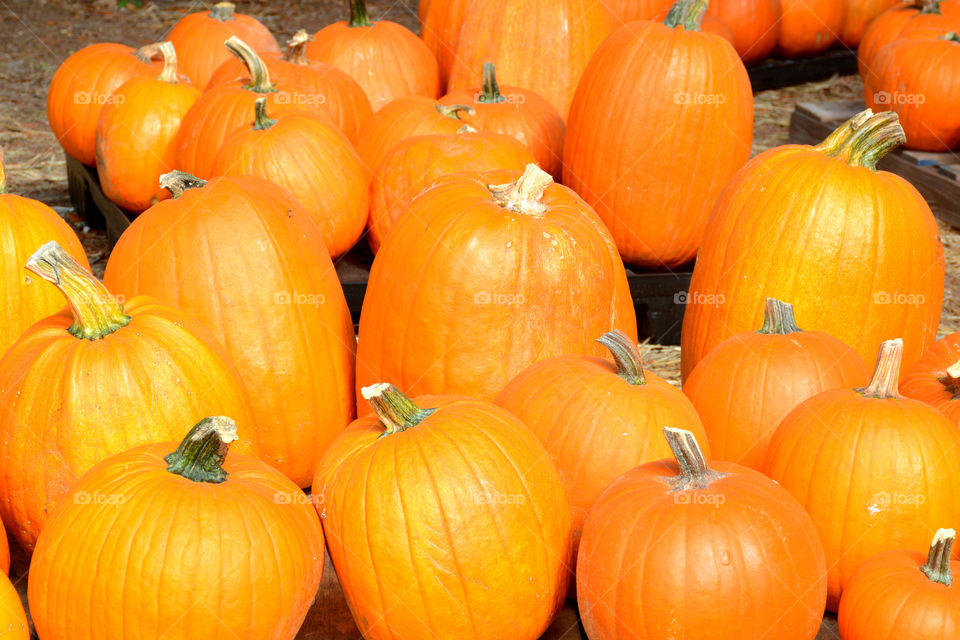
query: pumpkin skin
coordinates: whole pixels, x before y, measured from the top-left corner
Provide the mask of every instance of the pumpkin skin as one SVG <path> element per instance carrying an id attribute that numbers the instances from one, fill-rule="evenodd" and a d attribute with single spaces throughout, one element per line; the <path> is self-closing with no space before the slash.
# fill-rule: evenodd
<path id="1" fill-rule="evenodd" d="M 815 331 L 802 331 L 795 323 L 791 306 L 768 298 L 763 326 L 760 330 L 736 335 L 719 344 L 701 360 L 683 385 L 683 391 L 690 400 L 703 421 L 713 457 L 762 471 L 770 439 L 784 417 L 800 403 L 824 391 L 849 388 L 867 382 L 869 373 L 861 358 L 849 347 L 829 334 Z"/>
<path id="2" fill-rule="evenodd" d="M 442 87 L 446 86 L 456 53 L 462 26 L 470 0 L 421 0 L 418 7 L 421 38 L 437 59 Z"/>
<path id="3" fill-rule="evenodd" d="M 358 352 L 358 388 L 387 378 L 407 393 L 465 395 L 492 401 L 509 380 L 537 360 L 569 353 L 602 354 L 602 348 L 593 338 L 620 326 L 636 341 L 636 318 L 624 268 L 601 221 L 573 191 L 553 183 L 548 174 L 530 164 L 523 175 L 511 171 L 448 175 L 411 202 L 410 211 L 395 223 L 373 262 L 360 320 Z M 427 291 L 444 291 L 443 295 L 420 296 Z"/>
<path id="4" fill-rule="evenodd" d="M 694 407 L 678 389 L 653 373 L 644 372 L 636 344 L 617 329 L 598 340 L 614 353 L 615 365 L 607 359 L 581 355 L 565 355 L 541 361 L 528 367 L 507 384 L 497 398 L 496 403 L 521 419 L 539 438 L 556 464 L 571 504 L 575 553 L 588 512 L 607 486 L 633 467 L 669 456 L 670 450 L 660 431 L 664 425 L 674 425 L 692 431 L 701 442 L 706 442 L 706 433 Z"/>
<path id="5" fill-rule="evenodd" d="M 878 343 L 892 335 L 902 335 L 905 343 L 904 364 L 909 367 L 934 340 L 941 313 L 945 266 L 938 228 L 926 202 L 911 184 L 894 174 L 874 170 L 876 160 L 904 139 L 894 113 L 873 114 L 868 110 L 849 121 L 817 147 L 791 145 L 775 148 L 758 155 L 732 179 L 714 208 L 694 271 L 682 329 L 682 367 L 684 379 L 710 350 L 728 337 L 760 326 L 765 297 L 791 301 L 807 330 L 824 331 L 851 346 L 866 363 L 873 359 Z M 825 284 L 823 273 L 835 274 Z"/>
<path id="6" fill-rule="evenodd" d="M 25 611 L 19 595 L 5 572 L 0 578 L 0 626 L 4 631 L 4 640 L 27 640 L 31 637 Z"/>
<path id="7" fill-rule="evenodd" d="M 313 487 L 332 559 L 350 609 L 364 638 L 379 640 L 398 638 L 451 638 L 481 640 L 537 640 L 563 604 L 569 575 L 565 565 L 570 549 L 570 511 L 557 471 L 538 440 L 518 418 L 490 403 L 468 398 L 422 396 L 414 404 L 389 385 L 379 384 L 364 390 L 378 414 L 355 422 L 333 444 L 321 464 Z"/>
<path id="8" fill-rule="evenodd" d="M 84 475 L 51 515 L 49 526 L 41 537 L 32 563 L 28 597 L 34 625 L 45 640 L 91 640 L 102 637 L 147 640 L 163 637 L 196 638 L 236 638 L 244 640 L 293 640 L 314 598 L 321 579 L 324 557 L 323 532 L 315 512 L 301 491 L 279 472 L 259 460 L 228 450 L 226 443 L 236 437 L 236 425 L 227 418 L 206 418 L 187 435 L 201 440 L 144 445 L 108 458 Z M 184 470 L 179 466 L 184 458 L 210 462 L 223 480 L 195 480 L 212 469 Z"/>
<path id="9" fill-rule="evenodd" d="M 711 461 L 708 468 L 691 432 L 667 428 L 673 446 L 686 448 L 677 460 L 651 462 L 628 471 L 610 485 L 599 498 L 587 518 L 579 550 L 577 568 L 577 598 L 583 626 L 591 640 L 687 638 L 813 640 L 820 627 L 826 591 L 824 552 L 810 518 L 786 491 L 756 471 L 726 461 Z"/>
<path id="10" fill-rule="evenodd" d="M 880 552 L 902 548 L 922 548 L 932 536 L 938 523 L 960 521 L 960 461 L 954 453 L 960 442 L 960 433 L 951 421 L 928 404 L 900 396 L 897 387 L 902 340 L 896 339 L 882 344 L 876 372 L 870 384 L 863 389 L 826 391 L 802 403 L 786 416 L 771 440 L 764 471 L 800 501 L 812 517 L 823 542 L 829 568 L 827 608 L 834 612 L 855 571 L 868 559 Z"/>
<path id="11" fill-rule="evenodd" d="M 264 178 L 289 191 L 302 205 L 322 233 L 327 250 L 332 258 L 346 253 L 361 236 L 367 221 L 369 205 L 369 176 L 348 138 L 324 119 L 309 113 L 287 113 L 273 120 L 267 117 L 264 97 L 256 101 L 257 114 L 253 126 L 234 132 L 224 143 L 216 157 L 213 173 L 220 176 L 252 175 Z"/>
<path id="12" fill-rule="evenodd" d="M 858 52 L 858 65 L 860 74 L 866 84 L 872 84 L 875 80 L 873 76 L 874 58 L 882 48 L 915 29 L 943 29 L 944 33 L 960 28 L 960 0 L 915 0 L 909 4 L 902 4 L 882 13 L 869 24 L 862 37 Z"/>
<path id="13" fill-rule="evenodd" d="M 825 51 L 835 43 L 843 29 L 846 12 L 845 0 L 781 0 L 780 36 L 776 52 L 787 58 L 811 57 Z"/>
<path id="14" fill-rule="evenodd" d="M 201 88 L 206 87 L 212 75 L 231 55 L 223 47 L 224 41 L 234 36 L 247 43 L 255 50 L 262 53 L 280 53 L 280 47 L 268 28 L 251 16 L 234 13 L 234 4 L 227 2 L 221 2 L 214 5 L 210 11 L 202 11 L 186 15 L 175 24 L 167 38 L 175 47 L 180 56 L 182 72 L 190 78 L 194 86 Z"/>
<path id="15" fill-rule="evenodd" d="M 171 43 L 161 43 L 158 47 L 164 58 L 164 70 L 158 78 L 136 77 L 120 86 L 113 94 L 115 99 L 103 107 L 98 123 L 96 143 L 97 172 L 104 195 L 126 210 L 141 212 L 158 201 L 169 197 L 169 192 L 159 187 L 159 176 L 173 169 L 176 162 L 175 140 L 182 118 L 202 93 L 197 88 L 178 82 L 176 54 Z"/>
<path id="16" fill-rule="evenodd" d="M 119 239 L 106 266 L 105 282 L 110 289 L 127 295 L 148 294 L 184 311 L 209 327 L 236 364 L 238 373 L 248 390 L 259 456 L 301 486 L 309 486 L 322 451 L 354 417 L 354 331 L 345 299 L 320 231 L 300 204 L 284 189 L 254 176 L 218 177 L 201 188 L 187 188 L 179 197 L 161 202 L 140 215 Z M 170 185 L 180 193 L 184 187 L 175 176 Z"/>
<path id="17" fill-rule="evenodd" d="M 955 332 L 935 342 L 905 373 L 899 390 L 907 397 L 922 401 L 935 407 L 960 426 L 960 372 L 955 368 L 960 361 L 960 332 Z"/>
<path id="18" fill-rule="evenodd" d="M 731 44 L 715 34 L 698 32 L 699 16 L 694 16 L 684 27 L 651 22 L 637 22 L 623 26 L 607 39 L 587 66 L 572 105 L 564 147 L 563 182 L 591 204 L 610 229 L 625 263 L 645 267 L 677 267 L 695 258 L 711 210 L 725 185 L 749 158 L 753 132 L 753 96 L 747 72 Z M 650 147 L 650 130 L 658 130 L 656 146 Z M 716 99 L 706 104 L 698 103 L 699 98 Z M 660 153 L 665 147 L 675 150 L 669 154 Z M 718 67 L 729 71 L 723 74 L 714 72 Z"/>
<path id="19" fill-rule="evenodd" d="M 581 75 L 594 52 L 614 28 L 615 19 L 604 3 L 587 0 L 487 0 L 468 4 L 449 81 L 449 91 L 474 86 L 476 70 L 488 62 L 495 64 L 502 83 L 521 87 L 535 92 L 547 99 L 566 120 Z"/>
<path id="20" fill-rule="evenodd" d="M 855 49 L 859 44 L 867 27 L 872 20 L 884 12 L 898 5 L 903 5 L 903 0 L 845 0 L 846 12 L 843 29 L 840 35 L 840 41 L 845 45 Z"/>
<path id="21" fill-rule="evenodd" d="M 733 36 L 733 44 L 745 65 L 750 65 L 766 59 L 776 47 L 780 36 L 781 0 L 714 0 L 708 4 L 707 15 L 721 19 L 729 28 Z"/>
<path id="22" fill-rule="evenodd" d="M 657 20 L 662 19 L 675 0 L 603 0 L 605 4 L 617 19 L 617 24 L 641 20 Z"/>

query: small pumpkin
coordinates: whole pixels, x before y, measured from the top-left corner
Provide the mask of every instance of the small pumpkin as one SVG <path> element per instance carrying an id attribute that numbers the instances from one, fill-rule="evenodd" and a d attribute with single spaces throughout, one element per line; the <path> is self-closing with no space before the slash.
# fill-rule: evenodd
<path id="1" fill-rule="evenodd" d="M 4 640 L 28 640 L 31 636 L 26 614 L 19 594 L 5 572 L 0 577 L 0 627 L 3 631 Z"/>
<path id="2" fill-rule="evenodd" d="M 664 429 L 675 459 L 652 462 L 625 472 L 602 493 L 587 518 L 577 560 L 577 597 L 582 623 L 590 640 L 682 638 L 708 638 L 718 640 L 775 637 L 779 640 L 813 640 L 820 628 L 826 593 L 826 560 L 815 528 L 801 506 L 782 488 L 755 470 L 722 461 L 707 462 L 692 432 L 670 427 Z"/>
<path id="3" fill-rule="evenodd" d="M 935 407 L 960 426 L 960 332 L 954 332 L 935 342 L 905 373 L 899 390 L 907 397 L 922 401 Z"/>
<path id="4" fill-rule="evenodd" d="M 30 570 L 28 596 L 31 614 L 38 634 L 46 640 L 90 640 L 104 638 L 151 640 L 160 637 L 201 637 L 247 640 L 294 640 L 319 587 L 324 561 L 324 537 L 317 515 L 301 491 L 282 474 L 259 460 L 228 450 L 228 444 L 237 438 L 237 424 L 227 417 L 207 417 L 197 423 L 178 446 L 174 441 L 149 444 L 112 456 L 86 473 L 51 514 L 49 525 L 41 537 Z"/>
<path id="5" fill-rule="evenodd" d="M 707 15 L 718 18 L 731 29 L 733 40 L 733 44 L 745 65 L 751 65 L 766 59 L 776 47 L 780 36 L 781 0 L 713 0 L 708 4 Z"/>
<path id="6" fill-rule="evenodd" d="M 825 51 L 838 41 L 839 35 L 843 30 L 846 11 L 845 0 L 780 0 L 781 4 L 780 35 L 777 48 L 778 55 L 788 58 L 812 57 Z"/>
<path id="7" fill-rule="evenodd" d="M 840 34 L 840 42 L 849 47 L 856 48 L 859 44 L 867 27 L 873 19 L 888 10 L 904 3 L 904 0 L 844 0 L 846 11 L 843 28 Z"/>
<path id="8" fill-rule="evenodd" d="M 456 53 L 462 26 L 470 0 L 420 0 L 418 7 L 418 15 L 420 26 L 421 38 L 437 59 L 438 63 L 442 87 L 446 86 Z"/>
<path id="9" fill-rule="evenodd" d="M 904 2 L 880 15 L 871 22 L 863 34 L 858 51 L 858 67 L 865 84 L 872 84 L 875 80 L 873 76 L 874 58 L 881 49 L 911 31 L 930 28 L 935 29 L 942 29 L 944 33 L 953 30 L 960 30 L 960 0 L 914 0 Z"/>

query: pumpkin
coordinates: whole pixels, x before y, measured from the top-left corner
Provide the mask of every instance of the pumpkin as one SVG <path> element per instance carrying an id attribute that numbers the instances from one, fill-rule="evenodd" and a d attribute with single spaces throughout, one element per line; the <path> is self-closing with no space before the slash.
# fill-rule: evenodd
<path id="1" fill-rule="evenodd" d="M 148 294 L 179 308 L 210 328 L 236 364 L 237 372 L 249 391 L 258 456 L 287 475 L 299 486 L 308 486 L 323 450 L 354 417 L 354 330 L 344 296 L 319 228 L 288 191 L 264 179 L 252 176 L 220 177 L 207 182 L 177 172 L 162 178 L 175 197 L 161 202 L 140 215 L 122 235 L 112 252 L 105 271 L 105 285 L 125 295 Z"/>
<path id="2" fill-rule="evenodd" d="M 307 57 L 330 64 L 342 70 L 355 79 L 366 92 L 374 112 L 398 98 L 414 95 L 437 99 L 441 92 L 440 74 L 436 58 L 426 44 L 404 26 L 388 20 L 370 21 L 366 7 L 366 0 L 350 0 L 350 19 L 326 26 L 315 34 L 314 40 L 306 46 Z"/>
<path id="3" fill-rule="evenodd" d="M 449 81 L 449 91 L 474 86 L 476 70 L 488 61 L 496 66 L 501 81 L 508 85 L 516 85 L 537 93 L 549 101 L 565 120 L 575 91 L 590 58 L 614 27 L 615 19 L 603 3 L 590 0 L 487 0 L 468 4 Z"/>
<path id="4" fill-rule="evenodd" d="M 324 119 L 309 113 L 287 113 L 274 120 L 268 117 L 266 110 L 266 98 L 258 98 L 255 103 L 255 119 L 253 125 L 235 132 L 225 141 L 214 162 L 213 174 L 221 176 L 253 175 L 267 179 L 286 189 L 298 200 L 321 231 L 325 245 L 331 257 L 337 257 L 347 252 L 361 236 L 367 221 L 369 202 L 369 176 L 348 138 Z"/>
<path id="5" fill-rule="evenodd" d="M 685 638 L 720 640 L 775 637 L 779 640 L 812 640 L 819 630 L 826 596 L 826 561 L 816 530 L 801 506 L 783 489 L 755 470 L 722 461 L 707 463 L 693 432 L 669 427 L 664 429 L 675 459 L 642 464 L 619 477 L 601 495 L 586 519 L 577 562 L 577 596 L 582 623 L 590 640 Z"/>
<path id="6" fill-rule="evenodd" d="M 883 640 L 908 637 L 914 640 L 937 640 L 956 636 L 960 629 L 960 589 L 952 583 L 954 572 L 960 572 L 960 562 L 951 561 L 951 550 L 956 534 L 953 529 L 939 529 L 935 534 L 927 556 L 915 550 L 894 550 L 879 554 L 866 561 L 852 578 L 841 600 L 838 616 L 839 629 L 843 640 Z"/>
<path id="7" fill-rule="evenodd" d="M 780 34 L 777 49 L 779 55 L 788 58 L 812 57 L 825 51 L 835 43 L 843 29 L 846 12 L 845 0 L 781 0 Z"/>
<path id="8" fill-rule="evenodd" d="M 941 522 L 960 521 L 960 461 L 955 454 L 960 438 L 957 427 L 939 411 L 922 402 L 900 396 L 897 386 L 903 343 L 898 339 L 882 343 L 874 376 L 866 388 L 826 391 L 802 403 L 786 416 L 771 439 L 765 463 L 765 472 L 803 503 L 813 519 L 825 548 L 828 565 L 828 609 L 834 612 L 855 571 L 871 556 L 886 550 L 923 547 Z"/>
<path id="9" fill-rule="evenodd" d="M 660 20 L 676 0 L 604 0 L 604 3 L 618 20 L 616 24 L 625 23 L 640 20 Z"/>
<path id="10" fill-rule="evenodd" d="M 460 172 L 480 172 L 501 169 L 522 170 L 535 160 L 527 148 L 514 138 L 503 134 L 481 132 L 466 125 L 461 131 L 453 135 L 443 134 L 409 138 L 394 147 L 375 173 L 371 188 L 370 222 L 368 240 L 374 253 L 378 251 L 389 230 L 408 209 L 410 201 L 444 175 Z"/>
<path id="11" fill-rule="evenodd" d="M 716 17 L 723 21 L 731 30 L 733 37 L 733 44 L 745 65 L 750 65 L 766 59 L 776 47 L 780 36 L 781 0 L 715 0 L 708 3 L 707 17 Z"/>
<path id="12" fill-rule="evenodd" d="M 728 27 L 724 21 L 713 16 L 704 15 L 701 22 L 701 31 L 705 33 L 712 33 L 721 37 L 733 45 L 734 43 L 734 38 L 732 30 Z"/>
<path id="13" fill-rule="evenodd" d="M 516 87 L 500 87 L 496 77 L 495 66 L 491 63 L 484 63 L 481 87 L 456 90 L 439 99 L 440 103 L 447 106 L 468 105 L 473 110 L 469 118 L 473 125 L 484 131 L 511 135 L 526 145 L 540 167 L 552 175 L 557 180 L 561 179 L 563 141 L 565 132 L 564 122 L 557 110 L 543 97 L 533 92 Z"/>
<path id="14" fill-rule="evenodd" d="M 782 419 L 801 402 L 824 391 L 854 387 L 867 381 L 869 373 L 861 358 L 849 347 L 829 334 L 816 331 L 802 331 L 796 324 L 792 306 L 774 299 L 767 299 L 763 324 L 759 330 L 735 335 L 714 348 L 697 365 L 682 387 L 703 421 L 713 457 L 762 471 L 769 442 Z"/>
<path id="15" fill-rule="evenodd" d="M 103 107 L 112 101 L 112 93 L 127 81 L 135 77 L 155 75 L 159 70 L 159 66 L 153 66 L 144 49 L 136 50 L 122 44 L 108 43 L 99 43 L 82 48 L 70 55 L 58 68 L 51 80 L 47 95 L 46 110 L 50 127 L 66 154 L 86 165 L 93 167 L 96 163 L 95 148 L 97 123 Z"/>
<path id="16" fill-rule="evenodd" d="M 393 386 L 381 383 L 362 390 L 377 415 L 355 421 L 333 444 L 321 464 L 313 487 L 334 566 L 350 608 L 363 637 L 378 640 L 398 638 L 473 638 L 477 640 L 538 640 L 560 608 L 567 589 L 570 540 L 570 509 L 556 470 L 539 441 L 519 419 L 490 403 L 468 398 L 424 396 L 412 401 Z"/>
<path id="17" fill-rule="evenodd" d="M 960 380 L 960 332 L 954 332 L 932 344 L 928 350 L 906 371 L 899 390 L 907 397 L 923 401 L 935 407 L 956 423 L 960 424 Z"/>
<path id="18" fill-rule="evenodd" d="M 865 84 L 871 84 L 875 81 L 873 76 L 874 58 L 880 50 L 903 35 L 915 30 L 931 28 L 947 31 L 960 29 L 960 0 L 914 0 L 908 3 L 903 3 L 883 13 L 871 22 L 863 34 L 858 51 L 858 67 Z"/>
<path id="19" fill-rule="evenodd" d="M 497 403 L 521 419 L 538 436 L 557 466 L 571 503 L 575 546 L 578 542 L 588 512 L 608 485 L 634 466 L 668 457 L 670 450 L 661 433 L 662 425 L 679 425 L 693 432 L 700 441 L 706 442 L 706 434 L 693 406 L 679 390 L 657 375 L 643 370 L 642 360 L 635 342 L 619 329 L 608 333 L 597 340 L 612 353 L 614 363 L 602 358 L 582 355 L 564 355 L 541 361 L 528 367 L 507 384 L 496 399 Z"/>
<path id="20" fill-rule="evenodd" d="M 51 515 L 32 562 L 27 596 L 35 628 L 45 640 L 91 640 L 102 637 L 146 640 L 164 637 L 236 638 L 243 640 L 294 640 L 320 584 L 324 558 L 324 537 L 317 515 L 301 491 L 282 474 L 259 460 L 228 450 L 228 443 L 237 439 L 237 425 L 229 417 L 207 417 L 191 429 L 178 447 L 174 441 L 149 444 L 112 456 L 86 473 Z"/>
<path id="21" fill-rule="evenodd" d="M 443 393 L 493 400 L 507 382 L 538 360 L 569 353 L 603 354 L 593 338 L 619 326 L 636 341 L 635 313 L 624 269 L 612 241 L 598 217 L 573 191 L 554 183 L 548 174 L 530 164 L 522 174 L 512 171 L 447 175 L 411 202 L 409 211 L 394 224 L 372 265 L 359 325 L 357 388 L 388 378 L 408 394 Z"/>
<path id="22" fill-rule="evenodd" d="M 730 182 L 712 213 L 691 281 L 682 330 L 682 367 L 684 379 L 711 349 L 729 337 L 761 325 L 764 298 L 790 300 L 807 329 L 826 332 L 852 347 L 868 363 L 882 339 L 901 334 L 905 343 L 905 365 L 910 366 L 934 340 L 941 313 L 945 268 L 937 225 L 923 197 L 904 178 L 875 169 L 877 160 L 904 140 L 895 112 L 875 114 L 868 110 L 852 118 L 818 146 L 789 145 L 768 150 L 751 160 Z"/>
<path id="23" fill-rule="evenodd" d="M 163 71 L 157 79 L 147 76 L 135 77 L 122 85 L 113 93 L 115 99 L 103 107 L 97 127 L 96 154 L 98 175 L 104 194 L 111 200 L 125 209 L 136 212 L 142 211 L 170 194 L 159 187 L 159 176 L 172 170 L 176 162 L 175 140 L 182 118 L 201 94 L 200 90 L 178 81 L 176 53 L 171 43 L 165 42 L 156 46 L 164 61 Z"/>
<path id="24" fill-rule="evenodd" d="M 624 25 L 606 40 L 586 68 L 571 109 L 564 147 L 563 182 L 590 203 L 608 226 L 626 263 L 646 267 L 677 267 L 695 258 L 713 204 L 731 177 L 750 158 L 753 124 L 753 96 L 747 72 L 731 44 L 716 35 L 698 31 L 705 4 L 699 0 L 679 0 L 664 23 L 640 22 Z"/>
<path id="25" fill-rule="evenodd" d="M 229 2 L 218 2 L 209 10 L 189 14 L 180 19 L 169 33 L 167 39 L 173 43 L 180 56 L 182 72 L 188 76 L 194 85 L 200 88 L 206 87 L 212 74 L 231 56 L 223 47 L 224 40 L 235 37 L 249 44 L 251 48 L 262 53 L 280 53 L 280 48 L 276 40 L 267 28 L 255 18 L 234 12 L 235 6 Z"/>
<path id="26" fill-rule="evenodd" d="M 289 105 L 331 118 L 353 144 L 358 140 L 360 133 L 372 115 L 372 109 L 364 91 L 356 81 L 338 68 L 328 64 L 308 59 L 305 51 L 307 43 L 313 38 L 304 30 L 300 30 L 289 40 L 286 54 L 265 54 L 260 58 L 268 70 L 271 80 L 278 85 L 287 89 L 275 99 L 278 104 Z M 209 81 L 207 88 L 230 83 L 244 85 L 251 83 L 249 72 L 241 59 L 231 57 L 218 68 Z"/>
<path id="27" fill-rule="evenodd" d="M 442 87 L 446 86 L 456 53 L 462 26 L 470 0 L 421 0 L 418 7 L 421 38 L 437 59 Z"/>
<path id="28" fill-rule="evenodd" d="M 844 0 L 846 12 L 843 29 L 839 35 L 841 43 L 854 49 L 858 46 L 869 23 L 875 18 L 884 12 L 898 5 L 902 5 L 905 0 Z"/>
<path id="29" fill-rule="evenodd" d="M 4 640 L 28 640 L 31 636 L 25 611 L 19 595 L 9 578 L 4 572 L 0 577 L 0 629 L 3 629 Z"/>
<path id="30" fill-rule="evenodd" d="M 27 269 L 58 287 L 69 302 L 69 309 L 42 320 L 25 332 L 0 361 L 0 455 L 5 462 L 0 470 L 0 515 L 24 549 L 30 553 L 55 504 L 69 491 L 78 477 L 103 459 L 137 445 L 166 440 L 182 431 L 183 420 L 194 421 L 215 411 L 232 413 L 245 428 L 253 429 L 245 392 L 233 364 L 208 332 L 183 313 L 149 299 L 134 298 L 121 306 L 103 285 L 54 241 L 41 247 L 27 262 Z"/>

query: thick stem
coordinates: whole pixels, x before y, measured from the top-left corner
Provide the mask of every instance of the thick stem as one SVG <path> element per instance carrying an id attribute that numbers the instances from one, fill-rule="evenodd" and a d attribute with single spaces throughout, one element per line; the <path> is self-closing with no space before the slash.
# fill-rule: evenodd
<path id="1" fill-rule="evenodd" d="M 867 109 L 849 120 L 833 132 L 828 138 L 818 145 L 814 149 L 842 160 L 851 166 L 868 168 L 875 171 L 877 162 L 888 153 L 906 142 L 906 136 L 899 122 L 897 112 L 889 111 L 874 114 L 871 109 Z"/>
<path id="2" fill-rule="evenodd" d="M 230 2 L 219 2 L 214 5 L 209 15 L 212 18 L 223 22 L 234 19 L 234 15 L 235 5 Z"/>
<path id="3" fill-rule="evenodd" d="M 943 376 L 938 377 L 939 382 L 944 385 L 945 390 L 951 394 L 953 400 L 960 398 L 960 361 L 958 361 L 946 369 Z"/>
<path id="4" fill-rule="evenodd" d="M 855 390 L 865 397 L 881 399 L 896 399 L 904 397 L 899 393 L 898 385 L 903 349 L 903 342 L 900 338 L 883 342 L 880 346 L 875 371 L 869 384 L 865 387 Z"/>
<path id="5" fill-rule="evenodd" d="M 177 449 L 163 459 L 168 463 L 167 471 L 185 478 L 194 482 L 221 483 L 227 480 L 228 473 L 221 467 L 228 452 L 229 443 L 237 440 L 237 425 L 230 417 L 215 416 L 205 418 L 195 425 L 188 433 Z"/>
<path id="6" fill-rule="evenodd" d="M 253 129 L 256 130 L 264 130 L 269 128 L 275 124 L 276 120 L 272 119 L 267 116 L 266 107 L 267 99 L 262 97 L 257 99 L 255 102 L 255 119 Z"/>
<path id="7" fill-rule="evenodd" d="M 920 569 L 931 581 L 948 586 L 952 585 L 951 552 L 956 533 L 954 529 L 939 529 L 936 533 L 929 551 L 927 561 Z"/>
<path id="8" fill-rule="evenodd" d="M 467 105 L 458 105 L 446 106 L 437 104 L 435 108 L 442 116 L 460 120 L 460 112 L 464 112 L 468 115 L 474 115 L 475 111 L 473 108 Z"/>
<path id="9" fill-rule="evenodd" d="M 387 428 L 381 437 L 401 432 L 416 426 L 433 413 L 436 409 L 424 409 L 419 407 L 407 396 L 390 383 L 377 383 L 361 389 L 362 397 L 369 402 L 380 421 Z"/>
<path id="10" fill-rule="evenodd" d="M 942 0 L 916 0 L 914 4 L 918 7 L 921 14 L 940 14 L 942 13 L 940 5 Z"/>
<path id="11" fill-rule="evenodd" d="M 124 313 L 122 305 L 113 297 L 102 283 L 80 264 L 54 240 L 43 245 L 27 261 L 25 268 L 57 286 L 66 298 L 74 317 L 74 323 L 68 328 L 68 332 L 79 339 L 98 340 L 127 325 L 131 318 Z"/>
<path id="12" fill-rule="evenodd" d="M 529 163 L 524 172 L 517 182 L 498 185 L 492 185 L 488 187 L 499 205 L 509 210 L 527 215 L 540 215 L 547 211 L 547 207 L 542 201 L 546 189 L 554 184 L 552 176 L 541 169 L 534 163 Z"/>
<path id="13" fill-rule="evenodd" d="M 224 44 L 232 54 L 240 58 L 248 70 L 251 80 L 244 88 L 258 93 L 268 93 L 276 91 L 270 81 L 268 68 L 262 60 L 250 46 L 235 36 L 231 36 Z"/>
<path id="14" fill-rule="evenodd" d="M 641 355 L 637 346 L 623 331 L 616 329 L 601 336 L 597 341 L 609 349 L 618 367 L 618 375 L 633 385 L 642 385 L 646 384 Z"/>
<path id="15" fill-rule="evenodd" d="M 193 188 L 202 188 L 206 185 L 206 181 L 196 177 L 186 172 L 178 170 L 174 170 L 160 176 L 159 183 L 161 188 L 166 188 L 171 194 L 173 198 L 178 198 L 187 190 Z"/>
<path id="16" fill-rule="evenodd" d="M 803 331 L 797 326 L 792 305 L 772 298 L 767 298 L 765 304 L 765 310 L 764 321 L 759 333 L 764 334 L 786 335 L 790 333 Z"/>
<path id="17" fill-rule="evenodd" d="M 161 73 L 157 79 L 170 84 L 178 84 L 179 82 L 177 65 L 178 65 L 176 52 L 173 43 L 166 41 L 155 44 L 158 54 L 162 57 L 163 63 L 163 67 Z"/>
<path id="18" fill-rule="evenodd" d="M 313 40 L 313 36 L 309 34 L 306 30 L 300 29 L 288 40 L 285 55 L 285 61 L 305 66 L 310 64 L 306 56 L 306 47 L 309 42 Z"/>
<path id="19" fill-rule="evenodd" d="M 708 0 L 677 0 L 670 10 L 664 22 L 665 25 L 672 28 L 679 26 L 683 26 L 685 30 L 692 31 L 700 31 L 702 20 L 707 10 L 708 4 Z"/>
<path id="20" fill-rule="evenodd" d="M 368 27 L 372 26 L 368 16 L 365 0 L 350 0 L 350 16 L 349 27 Z"/>
<path id="21" fill-rule="evenodd" d="M 495 65 L 490 62 L 486 62 L 483 67 L 482 74 L 482 92 L 477 101 L 484 104 L 493 104 L 505 102 L 506 98 L 501 95 L 496 75 Z"/>
<path id="22" fill-rule="evenodd" d="M 680 469 L 680 474 L 670 481 L 675 490 L 706 489 L 711 482 L 725 475 L 710 469 L 694 434 L 688 430 L 666 427 L 663 430 L 664 435 Z"/>

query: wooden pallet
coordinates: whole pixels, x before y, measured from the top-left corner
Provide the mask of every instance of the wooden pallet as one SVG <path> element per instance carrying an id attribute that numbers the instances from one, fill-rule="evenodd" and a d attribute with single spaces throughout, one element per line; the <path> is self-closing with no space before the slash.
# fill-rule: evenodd
<path id="1" fill-rule="evenodd" d="M 835 75 L 852 75 L 858 73 L 856 53 L 847 49 L 833 49 L 818 57 L 805 59 L 769 59 L 755 66 L 748 68 L 748 73 L 754 93 L 758 92 L 806 83 L 826 80 Z"/>
<path id="2" fill-rule="evenodd" d="M 878 163 L 878 169 L 898 174 L 913 184 L 926 199 L 935 216 L 954 227 L 960 228 L 960 154 L 955 152 L 935 153 L 900 149 L 890 153 Z M 817 144 L 822 141 L 841 124 L 866 108 L 862 101 L 840 101 L 820 103 L 801 103 L 797 105 L 791 117 L 789 142 L 800 144 Z"/>

